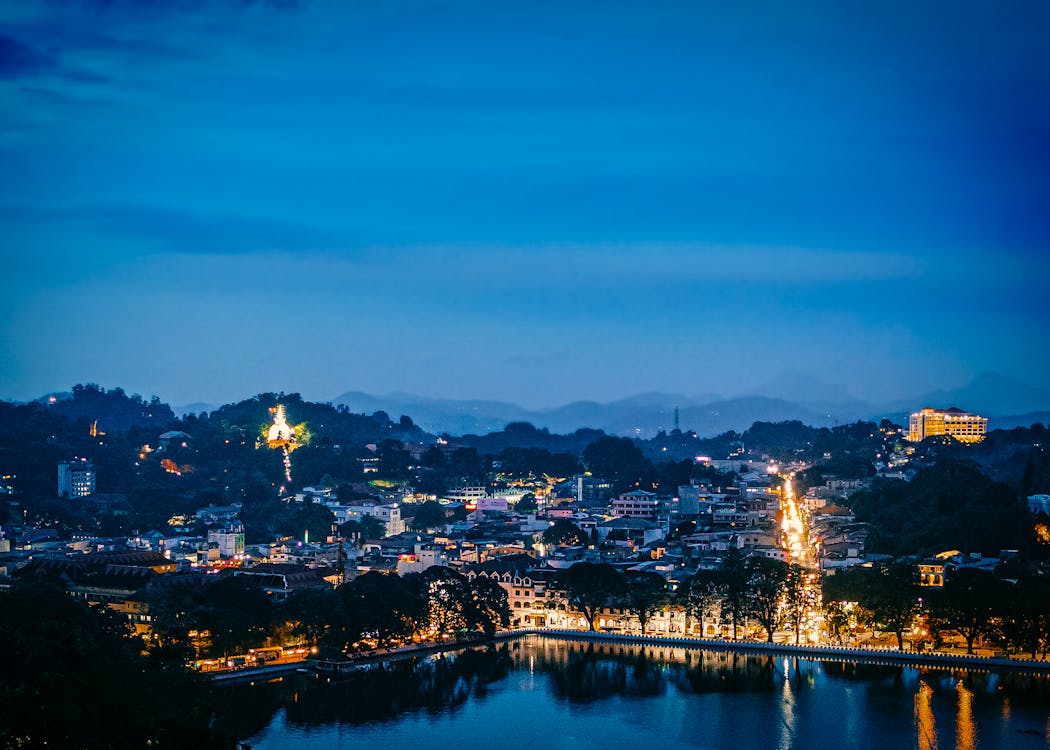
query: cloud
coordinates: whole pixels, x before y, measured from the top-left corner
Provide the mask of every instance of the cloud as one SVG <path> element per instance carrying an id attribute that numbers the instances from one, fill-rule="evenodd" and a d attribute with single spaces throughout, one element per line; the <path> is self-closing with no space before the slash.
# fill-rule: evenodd
<path id="1" fill-rule="evenodd" d="M 84 0 L 81 4 L 86 8 L 91 9 L 95 12 L 119 12 L 126 11 L 136 13 L 147 11 L 154 12 L 196 13 L 218 8 L 239 8 L 262 7 L 283 10 L 297 10 L 303 6 L 302 0 Z"/>
<path id="2" fill-rule="evenodd" d="M 0 34 L 0 79 L 11 79 L 33 77 L 45 72 L 54 67 L 54 61 L 31 47 L 8 35 Z"/>
<path id="3" fill-rule="evenodd" d="M 145 249 L 186 254 L 239 254 L 267 250 L 298 250 L 322 247 L 331 242 L 326 233 L 306 224 L 267 216 L 209 213 L 162 206 L 108 204 L 75 208 L 47 209 L 13 206 L 0 206 L 0 220 L 29 223 L 38 225 L 62 223 L 104 235 L 120 235 L 146 241 Z"/>
<path id="4" fill-rule="evenodd" d="M 682 242 L 633 242 L 619 243 L 507 245 L 436 245 L 387 249 L 387 257 L 412 255 L 411 267 L 425 276 L 454 269 L 456 277 L 489 287 L 504 285 L 513 289 L 531 280 L 543 288 L 576 288 L 581 278 L 603 287 L 663 287 L 712 282 L 735 284 L 833 284 L 857 282 L 888 282 L 922 277 L 927 269 L 923 258 L 890 251 L 877 252 L 786 246 L 760 246 Z"/>

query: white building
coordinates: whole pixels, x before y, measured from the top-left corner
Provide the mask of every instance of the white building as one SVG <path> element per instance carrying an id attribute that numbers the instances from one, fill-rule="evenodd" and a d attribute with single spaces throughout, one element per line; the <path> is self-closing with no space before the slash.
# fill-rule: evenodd
<path id="1" fill-rule="evenodd" d="M 435 545 L 430 545 L 417 543 L 414 547 L 414 552 L 400 555 L 398 559 L 396 571 L 400 575 L 414 572 L 419 573 L 433 566 L 447 566 L 448 559 L 444 549 Z"/>
<path id="2" fill-rule="evenodd" d="M 368 503 L 357 503 L 343 506 L 331 506 L 338 522 L 342 523 L 352 520 L 359 521 L 362 517 L 369 516 L 375 518 L 384 524 L 385 530 L 384 536 L 392 536 L 403 533 L 406 529 L 406 524 L 402 517 L 400 505 L 393 503 L 386 504 Z M 338 507 L 339 511 L 334 510 Z"/>
<path id="3" fill-rule="evenodd" d="M 58 496 L 65 498 L 76 498 L 83 497 L 93 494 L 95 490 L 96 477 L 93 463 L 85 459 L 70 461 L 58 462 Z"/>
<path id="4" fill-rule="evenodd" d="M 461 502 L 469 506 L 475 506 L 477 502 L 488 495 L 488 488 L 484 486 L 463 486 L 447 490 L 443 499 L 449 502 Z"/>
<path id="5" fill-rule="evenodd" d="M 218 546 L 220 558 L 234 558 L 244 554 L 245 548 L 244 530 L 242 524 L 238 524 L 229 528 L 209 529 L 207 537 L 207 541 Z"/>
<path id="6" fill-rule="evenodd" d="M 659 497 L 654 493 L 638 489 L 620 495 L 612 500 L 612 514 L 619 517 L 638 518 L 656 518 L 659 508 Z"/>
<path id="7" fill-rule="evenodd" d="M 332 500 L 334 491 L 333 487 L 319 487 L 307 486 L 302 488 L 302 492 L 296 493 L 294 497 L 295 502 L 301 503 L 306 502 L 315 502 L 324 503 Z"/>

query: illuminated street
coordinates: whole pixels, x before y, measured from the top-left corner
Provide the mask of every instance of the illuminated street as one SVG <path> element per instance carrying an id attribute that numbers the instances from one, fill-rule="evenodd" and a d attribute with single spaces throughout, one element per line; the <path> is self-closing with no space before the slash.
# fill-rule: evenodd
<path id="1" fill-rule="evenodd" d="M 790 476 L 784 476 L 781 507 L 783 516 L 781 526 L 784 546 L 787 552 L 787 563 L 800 566 L 806 571 L 803 597 L 807 600 L 806 616 L 803 631 L 810 642 L 817 642 L 821 641 L 822 609 L 822 600 L 819 568 L 810 539 L 808 526 L 805 515 L 798 502 Z"/>
<path id="2" fill-rule="evenodd" d="M 796 498 L 791 478 L 785 476 L 782 498 L 782 510 L 783 514 L 782 529 L 785 547 L 788 552 L 788 562 L 808 568 L 816 568 L 815 556 L 809 542 L 808 531 L 804 517 Z"/>

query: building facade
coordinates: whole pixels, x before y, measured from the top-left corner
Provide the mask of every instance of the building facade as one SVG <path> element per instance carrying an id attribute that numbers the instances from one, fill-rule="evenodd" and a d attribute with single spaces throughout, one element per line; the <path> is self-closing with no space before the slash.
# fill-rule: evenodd
<path id="1" fill-rule="evenodd" d="M 658 494 L 641 490 L 634 490 L 622 494 L 612 500 L 612 515 L 620 517 L 654 519 L 658 514 L 660 503 Z"/>
<path id="2" fill-rule="evenodd" d="M 964 443 L 977 443 L 984 439 L 987 429 L 987 418 L 972 414 L 954 407 L 942 410 L 926 407 L 910 415 L 909 424 L 908 441 L 918 442 L 928 437 L 946 435 Z"/>
<path id="3" fill-rule="evenodd" d="M 58 463 L 58 496 L 65 498 L 76 498 L 85 497 L 95 492 L 95 470 L 93 464 L 85 459 L 66 461 Z"/>
<path id="4" fill-rule="evenodd" d="M 209 529 L 206 541 L 217 545 L 220 557 L 227 559 L 243 556 L 245 551 L 245 538 L 243 526 L 239 523 L 228 528 Z"/>

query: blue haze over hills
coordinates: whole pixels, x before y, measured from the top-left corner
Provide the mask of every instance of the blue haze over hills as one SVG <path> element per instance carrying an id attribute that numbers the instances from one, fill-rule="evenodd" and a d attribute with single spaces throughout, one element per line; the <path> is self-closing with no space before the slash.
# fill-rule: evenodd
<path id="1" fill-rule="evenodd" d="M 376 395 L 350 390 L 331 401 L 359 412 L 387 411 L 394 417 L 405 413 L 423 428 L 435 433 L 476 434 L 500 430 L 509 422 L 524 421 L 560 434 L 584 427 L 598 428 L 614 434 L 649 436 L 662 429 L 668 431 L 674 428 L 674 412 L 677 407 L 680 427 L 708 437 L 730 430 L 742 431 L 756 421 L 799 420 L 812 426 L 831 426 L 860 419 L 878 419 L 886 417 L 902 423 L 908 413 L 923 406 L 956 406 L 990 417 L 990 428 L 1006 428 L 1050 421 L 1050 390 L 1038 388 L 992 373 L 984 373 L 961 387 L 936 391 L 885 404 L 872 404 L 851 396 L 847 387 L 798 373 L 777 377 L 761 390 L 726 399 L 712 394 L 692 397 L 682 394 L 654 392 L 643 393 L 609 402 L 575 401 L 555 408 L 527 409 L 509 402 L 493 400 L 463 400 L 431 398 L 405 393 Z"/>

